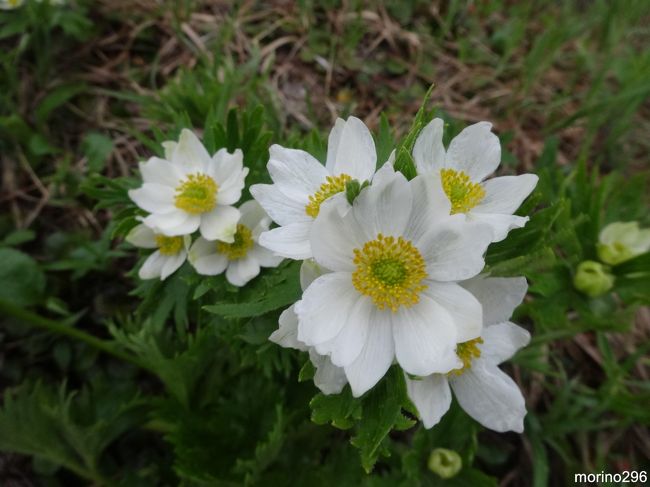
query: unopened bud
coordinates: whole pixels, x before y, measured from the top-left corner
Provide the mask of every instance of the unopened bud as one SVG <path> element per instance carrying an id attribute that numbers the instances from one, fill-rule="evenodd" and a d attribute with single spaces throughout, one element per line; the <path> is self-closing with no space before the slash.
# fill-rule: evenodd
<path id="1" fill-rule="evenodd" d="M 611 265 L 616 265 L 631 259 L 650 250 L 650 229 L 640 229 L 637 221 L 631 222 L 617 222 L 607 225 L 600 233 L 597 248 L 599 258 L 604 262 Z"/>
<path id="2" fill-rule="evenodd" d="M 451 478 L 458 474 L 462 467 L 462 458 L 456 451 L 443 448 L 436 448 L 431 453 L 428 462 L 428 468 L 442 478 L 447 479 Z"/>
<path id="3" fill-rule="evenodd" d="M 609 273 L 606 266 L 598 262 L 592 261 L 585 261 L 579 264 L 573 283 L 576 289 L 591 297 L 599 296 L 607 292 L 613 287 L 614 281 L 614 276 Z"/>

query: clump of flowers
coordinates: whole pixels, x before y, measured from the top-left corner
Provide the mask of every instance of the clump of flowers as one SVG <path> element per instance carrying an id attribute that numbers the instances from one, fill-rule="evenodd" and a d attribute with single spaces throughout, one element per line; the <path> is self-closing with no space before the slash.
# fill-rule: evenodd
<path id="1" fill-rule="evenodd" d="M 327 167 L 317 166 L 306 152 L 286 150 L 284 164 L 278 162 L 278 149 L 272 149 L 268 168 L 275 185 L 253 187 L 253 195 L 281 227 L 261 235 L 260 243 L 294 260 L 310 258 L 303 263 L 302 298 L 281 315 L 279 328 L 269 339 L 283 346 L 307 351 L 316 370 L 314 381 L 324 394 L 337 394 L 349 383 L 354 397 L 362 396 L 376 385 L 395 362 L 403 370 L 409 395 L 427 428 L 436 424 L 450 407 L 452 389 L 462 408 L 483 425 L 497 431 L 523 431 L 524 399 L 515 382 L 497 367 L 529 342 L 529 332 L 508 321 L 514 309 L 521 303 L 528 287 L 524 278 L 494 278 L 484 275 L 484 254 L 491 243 L 505 239 L 511 229 L 523 227 L 529 218 L 513 214 L 538 183 L 535 175 L 507 176 L 485 180 L 500 163 L 500 143 L 484 121 L 462 130 L 446 151 L 442 143 L 442 121 L 436 118 L 421 131 L 412 151 L 418 174 L 410 180 L 393 168 L 393 157 L 374 174 L 328 171 L 365 160 L 364 167 L 375 160 L 373 144 L 359 142 L 353 147 L 344 147 L 341 132 L 354 120 L 357 135 L 365 134 L 355 119 L 337 122 L 330 136 Z M 298 168 L 313 166 L 313 170 L 288 171 L 289 153 Z M 353 199 L 349 194 L 354 187 L 361 188 Z M 293 225 L 300 225 L 300 231 L 288 230 Z"/>
<path id="2" fill-rule="evenodd" d="M 144 262 L 138 274 L 141 279 L 159 278 L 164 280 L 188 260 L 199 274 L 216 275 L 226 272 L 227 281 L 236 286 L 242 286 L 258 275 L 261 267 L 275 267 L 283 260 L 257 244 L 261 232 L 268 229 L 271 220 L 255 201 L 247 201 L 238 208 L 234 206 L 240 200 L 248 171 L 243 165 L 243 154 L 239 149 L 231 153 L 223 148 L 211 156 L 195 134 L 183 128 L 178 141 L 163 142 L 164 158 L 152 157 L 139 165 L 143 183 L 138 189 L 129 190 L 129 196 L 147 215 L 139 217 L 141 223 L 132 229 L 126 239 L 130 243 L 143 249 L 156 249 Z M 201 234 L 192 242 L 192 234 Z"/>

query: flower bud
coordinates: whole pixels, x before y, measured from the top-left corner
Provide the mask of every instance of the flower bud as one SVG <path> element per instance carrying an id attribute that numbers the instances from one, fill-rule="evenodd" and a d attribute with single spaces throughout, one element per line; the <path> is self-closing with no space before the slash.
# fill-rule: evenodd
<path id="1" fill-rule="evenodd" d="M 574 277 L 574 285 L 576 289 L 591 297 L 599 296 L 607 292 L 613 287 L 614 281 L 614 276 L 607 271 L 608 267 L 596 261 L 585 261 L 579 264 L 577 271 Z"/>
<path id="2" fill-rule="evenodd" d="M 442 478 L 447 479 L 451 478 L 458 474 L 462 467 L 462 459 L 456 451 L 443 448 L 437 448 L 432 451 L 428 460 L 428 468 Z"/>
<path id="3" fill-rule="evenodd" d="M 637 221 L 631 222 L 617 222 L 607 225 L 600 233 L 597 248 L 598 255 L 602 262 L 612 265 L 616 265 L 631 259 L 650 250 L 650 229 L 640 229 Z"/>

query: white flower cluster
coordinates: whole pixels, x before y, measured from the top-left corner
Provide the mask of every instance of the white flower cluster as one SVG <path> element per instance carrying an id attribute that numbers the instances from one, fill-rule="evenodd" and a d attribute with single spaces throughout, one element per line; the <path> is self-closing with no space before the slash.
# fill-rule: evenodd
<path id="1" fill-rule="evenodd" d="M 325 394 L 339 393 L 348 382 L 355 397 L 361 396 L 379 381 L 395 361 L 404 370 L 409 394 L 427 428 L 437 423 L 450 406 L 452 388 L 461 406 L 481 424 L 497 431 L 523 431 L 524 400 L 515 382 L 497 367 L 530 341 L 528 332 L 508 321 L 515 307 L 522 301 L 528 287 L 524 278 L 492 278 L 481 275 L 488 244 L 505 239 L 510 229 L 523 227 L 529 218 L 512 215 L 537 184 L 537 177 L 529 174 L 485 179 L 499 166 L 501 145 L 486 121 L 467 127 L 445 148 L 442 141 L 443 121 L 435 118 L 421 131 L 412 151 L 419 175 L 409 181 L 388 162 L 376 172 L 376 150 L 370 131 L 354 116 L 345 121 L 339 119 L 330 133 L 325 167 L 304 151 L 271 146 L 268 168 L 273 184 L 252 186 L 251 194 L 279 226 L 261 234 L 258 242 L 281 256 L 305 261 L 301 272 L 302 299 L 281 314 L 279 328 L 269 339 L 284 346 L 308 351 L 316 370 L 314 382 Z M 348 181 L 369 182 L 350 205 L 345 192 Z"/>
<path id="2" fill-rule="evenodd" d="M 142 187 L 129 191 L 130 198 L 149 215 L 141 219 L 142 223 L 132 229 L 125 240 L 138 247 L 156 250 L 147 258 L 138 273 L 141 279 L 159 278 L 163 280 L 177 270 L 187 259 L 200 275 L 218 275 L 225 271 L 227 280 L 235 286 L 242 286 L 258 275 L 261 267 L 275 267 L 283 260 L 258 244 L 260 233 L 269 230 L 271 220 L 255 200 L 245 202 L 237 208 L 233 206 L 240 200 L 248 169 L 243 167 L 243 155 L 240 149 L 231 154 L 223 148 L 211 157 L 196 135 L 184 128 L 178 142 L 164 142 L 165 158 L 153 157 L 139 165 L 143 181 Z M 193 243 L 191 235 L 197 231 L 201 234 Z"/>

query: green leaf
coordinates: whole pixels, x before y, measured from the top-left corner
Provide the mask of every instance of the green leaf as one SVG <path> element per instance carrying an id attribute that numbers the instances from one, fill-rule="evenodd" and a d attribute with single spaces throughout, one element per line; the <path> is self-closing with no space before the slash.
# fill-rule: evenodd
<path id="1" fill-rule="evenodd" d="M 340 394 L 332 395 L 318 394 L 311 400 L 310 405 L 312 412 L 311 418 L 314 423 L 319 424 L 325 424 L 330 423 L 334 426 L 340 429 L 349 429 L 354 424 L 354 420 L 360 418 L 361 408 L 361 403 L 352 396 L 349 386 L 346 386 Z"/>
<path id="2" fill-rule="evenodd" d="M 351 439 L 352 444 L 360 449 L 362 466 L 369 474 L 381 452 L 382 443 L 392 429 L 395 423 L 399 423 L 401 428 L 404 428 L 403 417 L 401 411 L 403 403 L 407 400 L 406 395 L 406 386 L 403 374 L 399 367 L 393 367 L 382 382 L 373 388 L 363 400 L 363 412 L 357 435 Z"/>
<path id="3" fill-rule="evenodd" d="M 81 143 L 81 147 L 87 159 L 88 169 L 91 173 L 101 172 L 105 165 L 108 158 L 114 147 L 113 141 L 103 134 L 95 132 L 91 132 L 86 135 Z"/>
<path id="4" fill-rule="evenodd" d="M 267 282 L 260 279 L 250 285 L 243 295 L 243 299 L 237 302 L 225 303 L 203 306 L 205 310 L 226 318 L 244 318 L 262 315 L 267 312 L 286 307 L 298 301 L 302 293 L 299 280 L 299 263 L 295 262 L 275 271 L 275 278 L 269 276 Z"/>
<path id="5" fill-rule="evenodd" d="M 46 123 L 53 111 L 63 105 L 74 97 L 87 90 L 86 85 L 81 83 L 71 83 L 60 85 L 49 93 L 43 99 L 36 108 L 34 112 L 36 121 L 38 125 L 42 125 Z"/>
<path id="6" fill-rule="evenodd" d="M 0 298 L 20 306 L 31 306 L 38 303 L 42 298 L 45 287 L 45 276 L 43 272 L 36 261 L 26 254 L 17 250 L 9 248 L 0 248 L 0 281 L 2 284 L 0 287 Z"/>

